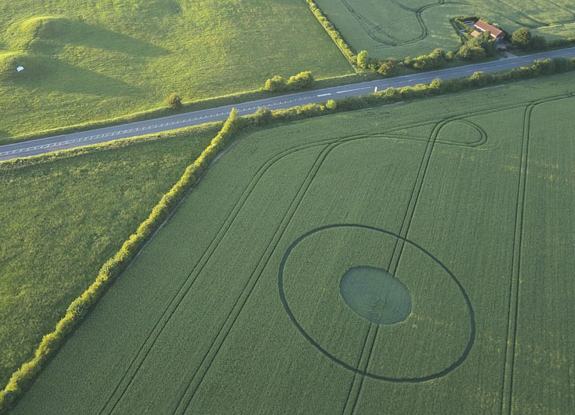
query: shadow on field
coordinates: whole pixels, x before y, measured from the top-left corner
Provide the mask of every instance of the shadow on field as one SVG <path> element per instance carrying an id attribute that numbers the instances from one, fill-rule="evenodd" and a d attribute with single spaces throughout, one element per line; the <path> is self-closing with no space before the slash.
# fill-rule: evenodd
<path id="1" fill-rule="evenodd" d="M 65 46 L 83 46 L 123 53 L 135 56 L 146 57 L 156 57 L 170 53 L 165 49 L 135 38 L 77 20 L 61 17 L 50 17 L 33 18 L 23 23 L 22 27 L 31 27 L 23 31 L 33 34 L 23 48 L 37 53 L 54 55 L 60 53 Z"/>
<path id="2" fill-rule="evenodd" d="M 52 60 L 46 69 L 47 73 L 47 77 L 41 82 L 35 84 L 34 86 L 47 92 L 57 91 L 67 93 L 77 93 L 109 97 L 131 95 L 137 95 L 140 90 L 137 86 L 131 85 L 121 80 L 117 79 L 92 71 L 75 66 L 69 64 L 58 60 Z"/>
<path id="3" fill-rule="evenodd" d="M 0 128 L 0 145 L 9 144 L 10 144 L 10 139 L 12 136 L 12 134 L 7 131 Z"/>
<path id="4" fill-rule="evenodd" d="M 72 45 L 85 46 L 118 52 L 125 53 L 130 55 L 148 57 L 156 57 L 170 53 L 166 49 L 126 35 L 114 32 L 110 30 L 87 24 L 82 22 L 69 20 L 71 30 L 60 37 L 61 40 Z"/>

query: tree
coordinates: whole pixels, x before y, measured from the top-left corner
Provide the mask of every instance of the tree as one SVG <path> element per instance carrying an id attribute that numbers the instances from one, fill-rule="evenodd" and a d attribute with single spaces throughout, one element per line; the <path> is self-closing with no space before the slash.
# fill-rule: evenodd
<path id="1" fill-rule="evenodd" d="M 270 109 L 266 107 L 261 107 L 254 113 L 253 117 L 254 123 L 259 126 L 261 126 L 269 124 L 273 119 L 273 115 Z"/>
<path id="2" fill-rule="evenodd" d="M 432 81 L 429 85 L 429 89 L 434 93 L 438 93 L 441 91 L 442 83 L 442 82 L 440 78 L 436 78 L 432 80 Z"/>
<path id="3" fill-rule="evenodd" d="M 473 46 L 468 43 L 462 45 L 457 54 L 460 59 L 468 61 L 479 61 L 485 58 L 486 54 L 485 50 L 478 46 Z"/>
<path id="4" fill-rule="evenodd" d="M 266 91 L 271 92 L 284 91 L 286 88 L 286 83 L 282 76 L 278 75 L 277 75 L 272 78 L 266 80 L 264 88 Z"/>
<path id="5" fill-rule="evenodd" d="M 471 47 L 479 47 L 485 50 L 487 55 L 494 55 L 497 51 L 497 41 L 491 38 L 491 31 L 486 31 L 473 38 L 466 43 Z"/>
<path id="6" fill-rule="evenodd" d="M 476 71 L 469 77 L 468 78 L 471 83 L 475 86 L 482 86 L 486 84 L 487 82 L 486 76 L 484 72 L 480 71 Z"/>
<path id="7" fill-rule="evenodd" d="M 182 108 L 182 100 L 180 96 L 176 93 L 172 93 L 167 99 L 167 105 L 172 109 L 176 110 Z"/>
<path id="8" fill-rule="evenodd" d="M 391 58 L 383 61 L 380 61 L 378 71 L 379 74 L 386 77 L 391 77 L 397 75 L 399 67 L 399 62 L 395 59 Z"/>
<path id="9" fill-rule="evenodd" d="M 532 36 L 528 28 L 524 27 L 518 29 L 513 33 L 511 38 L 512 42 L 512 45 L 518 47 L 522 49 L 530 49 Z"/>
<path id="10" fill-rule="evenodd" d="M 313 77 L 312 72 L 308 71 L 304 71 L 294 76 L 292 76 L 288 79 L 287 84 L 288 89 L 297 90 L 311 87 L 314 81 Z"/>
<path id="11" fill-rule="evenodd" d="M 333 100 L 328 100 L 326 103 L 325 107 L 330 110 L 335 110 L 337 107 L 337 102 Z"/>
<path id="12" fill-rule="evenodd" d="M 361 68 L 368 68 L 368 67 L 370 63 L 370 59 L 367 51 L 363 50 L 357 56 L 357 65 Z"/>

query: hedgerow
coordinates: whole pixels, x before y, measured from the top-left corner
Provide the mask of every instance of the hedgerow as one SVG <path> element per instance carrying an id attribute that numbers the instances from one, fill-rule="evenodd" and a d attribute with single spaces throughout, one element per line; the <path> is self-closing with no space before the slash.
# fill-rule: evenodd
<path id="1" fill-rule="evenodd" d="M 356 58 L 355 54 L 332 23 L 327 19 L 321 10 L 313 0 L 306 0 L 307 4 L 314 15 L 325 30 L 344 55 L 352 65 L 356 65 Z"/>
<path id="2" fill-rule="evenodd" d="M 303 106 L 273 111 L 266 108 L 260 108 L 255 114 L 246 117 L 247 123 L 253 126 L 262 126 L 274 123 L 301 119 L 329 113 L 367 108 L 374 106 L 428 96 L 462 91 L 475 88 L 523 79 L 534 78 L 539 76 L 562 73 L 575 70 L 575 58 L 558 57 L 552 59 L 538 60 L 529 66 L 493 73 L 476 72 L 468 77 L 445 80 L 435 79 L 428 84 L 418 84 L 414 86 L 407 86 L 398 88 L 390 87 L 379 92 L 358 96 L 351 96 L 335 100 L 330 100 L 323 104 L 308 104 Z"/>

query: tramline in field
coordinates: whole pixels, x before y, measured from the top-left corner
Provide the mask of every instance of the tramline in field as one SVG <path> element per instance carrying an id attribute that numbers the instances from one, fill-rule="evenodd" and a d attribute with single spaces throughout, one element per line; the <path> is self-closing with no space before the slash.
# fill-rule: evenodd
<path id="1" fill-rule="evenodd" d="M 539 81 L 306 120 L 251 133 L 214 165 L 170 220 L 53 359 L 15 409 L 14 414 L 42 413 L 47 414 L 227 414 L 231 413 L 456 414 L 512 414 L 570 413 L 575 410 L 573 375 L 575 367 L 570 348 L 573 342 L 574 288 L 569 276 L 575 264 L 571 254 L 575 224 L 569 208 L 575 203 L 573 144 L 575 93 L 572 74 Z"/>

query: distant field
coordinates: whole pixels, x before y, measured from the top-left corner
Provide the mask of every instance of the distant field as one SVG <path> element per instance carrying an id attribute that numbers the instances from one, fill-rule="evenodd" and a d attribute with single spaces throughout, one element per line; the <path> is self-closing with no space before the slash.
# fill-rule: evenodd
<path id="1" fill-rule="evenodd" d="M 71 1 L 25 0 L 16 2 L 0 0 L 0 139 L 47 129 L 118 116 L 163 106 L 168 95 L 177 90 L 186 101 L 234 93 L 262 87 L 267 78 L 277 74 L 288 76 L 310 69 L 316 77 L 334 76 L 353 72 L 352 68 L 316 20 L 304 2 L 297 0 L 274 2 L 226 0 L 192 1 L 137 0 L 121 1 Z M 24 71 L 16 73 L 17 65 L 24 65 Z"/>
<path id="2" fill-rule="evenodd" d="M 0 281 L 0 389 L 4 388 L 11 374 L 32 356 L 43 335 L 52 331 L 72 300 L 81 294 L 94 280 L 101 265 L 115 253 L 129 236 L 148 215 L 160 198 L 179 178 L 187 165 L 193 161 L 217 132 L 217 126 L 172 135 L 162 139 L 134 140 L 95 149 L 85 149 L 54 157 L 49 156 L 14 164 L 8 163 L 0 164 Z"/>
<path id="3" fill-rule="evenodd" d="M 403 58 L 407 56 L 414 57 L 429 53 L 436 48 L 443 48 L 447 50 L 457 50 L 461 43 L 458 35 L 451 25 L 449 19 L 464 15 L 478 15 L 491 22 L 499 24 L 503 29 L 510 33 L 523 26 L 529 27 L 534 35 L 542 35 L 549 39 L 575 36 L 575 4 L 569 0 L 561 0 L 550 2 L 539 0 L 504 1 L 484 0 L 449 1 L 443 0 L 393 0 L 384 3 L 373 0 L 316 0 L 317 4 L 341 33 L 350 46 L 357 51 L 366 50 L 374 57 L 383 58 L 390 57 Z"/>
<path id="4" fill-rule="evenodd" d="M 342 414 L 572 414 L 575 410 L 573 346 L 574 342 L 575 290 L 572 280 L 575 238 L 575 173 L 574 144 L 575 77 L 568 75 L 538 81 L 318 118 L 262 130 L 246 137 L 213 167 L 167 225 L 112 288 L 46 368 L 13 414 L 283 414 L 287 413 Z"/>

